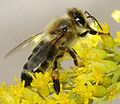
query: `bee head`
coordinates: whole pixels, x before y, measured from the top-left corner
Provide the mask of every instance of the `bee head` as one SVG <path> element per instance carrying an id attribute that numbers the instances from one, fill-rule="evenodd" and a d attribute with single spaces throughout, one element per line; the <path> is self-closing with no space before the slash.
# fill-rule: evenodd
<path id="1" fill-rule="evenodd" d="M 88 23 L 85 16 L 82 11 L 77 9 L 78 8 L 71 8 L 73 9 L 68 9 L 68 13 L 67 11 L 68 16 L 71 20 L 76 29 L 78 36 L 82 37 L 86 36 L 87 32 L 88 34 L 89 28 L 87 27 L 88 25 Z"/>
<path id="2" fill-rule="evenodd" d="M 87 22 L 84 15 L 81 10 L 79 10 L 76 8 L 71 8 L 73 9 L 69 9 L 67 13 L 70 18 L 72 19 L 75 24 L 81 27 L 84 27 L 87 23 Z"/>

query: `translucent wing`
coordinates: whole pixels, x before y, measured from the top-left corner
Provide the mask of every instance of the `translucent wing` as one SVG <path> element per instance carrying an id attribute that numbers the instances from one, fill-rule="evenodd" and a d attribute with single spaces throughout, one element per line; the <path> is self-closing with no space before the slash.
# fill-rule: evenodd
<path id="1" fill-rule="evenodd" d="M 41 44 L 37 45 L 36 49 L 37 48 L 35 53 L 34 51 L 34 55 L 33 53 L 31 57 L 30 57 L 28 62 L 27 63 L 27 67 L 26 65 L 27 69 L 27 70 L 32 71 L 30 70 L 36 71 L 37 70 L 37 66 L 38 68 L 39 66 L 43 61 L 47 59 L 47 57 L 51 58 L 50 57 L 52 58 L 56 52 L 55 49 L 55 45 L 58 41 L 58 40 L 62 38 L 63 34 L 58 34 L 60 35 L 55 35 L 57 36 L 53 39 L 44 43 L 45 44 Z"/>
<path id="2" fill-rule="evenodd" d="M 33 54 L 33 56 L 31 56 L 27 64 L 27 70 L 32 71 L 30 70 L 34 70 L 34 72 L 45 59 L 46 61 L 47 56 L 51 56 L 51 58 L 55 50 L 54 49 L 54 42 L 52 41 L 48 41 L 50 42 L 45 42 L 44 44 L 40 45 L 37 46 L 38 49 L 36 53 Z"/>
<path id="3" fill-rule="evenodd" d="M 33 35 L 19 44 L 9 51 L 4 57 L 6 58 L 11 55 L 15 53 L 17 53 L 15 52 L 22 48 L 25 48 L 29 46 L 32 46 L 33 49 L 38 43 L 39 45 L 39 42 L 45 39 L 48 40 L 48 39 L 51 40 L 55 38 L 56 36 L 57 35 L 52 35 L 41 32 L 39 33 L 38 33 L 34 35 Z"/>

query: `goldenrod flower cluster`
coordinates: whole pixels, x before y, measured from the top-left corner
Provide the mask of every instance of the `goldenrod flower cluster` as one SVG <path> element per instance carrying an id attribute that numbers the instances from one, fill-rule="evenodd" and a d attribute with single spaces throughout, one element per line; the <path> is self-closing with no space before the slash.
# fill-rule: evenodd
<path id="1" fill-rule="evenodd" d="M 59 65 L 61 89 L 59 94 L 57 95 L 54 90 L 53 87 L 53 83 L 51 77 L 51 71 L 48 71 L 44 74 L 40 73 L 36 73 L 33 75 L 30 73 L 33 79 L 31 86 L 27 87 L 23 87 L 25 82 L 16 81 L 16 83 L 17 84 L 8 86 L 3 82 L 0 87 L 0 104 L 91 104 L 95 103 L 99 104 L 103 104 L 106 102 L 112 102 L 113 99 L 119 98 L 120 90 L 120 31 L 116 33 L 118 34 L 117 35 L 114 39 L 111 34 L 108 34 L 107 33 L 109 33 L 109 28 L 107 24 L 105 23 L 101 23 L 102 31 L 98 25 L 94 26 L 93 25 L 95 24 L 92 24 L 93 28 L 101 32 L 105 33 L 107 34 L 96 35 L 92 35 L 88 34 L 88 36 L 83 39 L 81 39 L 73 46 L 79 56 L 79 67 L 72 67 L 68 70 L 67 70 Z M 116 10 L 112 15 L 113 18 L 120 23 L 120 11 Z"/>

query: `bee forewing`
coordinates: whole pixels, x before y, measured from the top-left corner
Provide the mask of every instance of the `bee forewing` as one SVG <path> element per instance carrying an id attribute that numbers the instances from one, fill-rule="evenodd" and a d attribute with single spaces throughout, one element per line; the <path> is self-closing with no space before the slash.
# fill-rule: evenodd
<path id="1" fill-rule="evenodd" d="M 20 49 L 25 49 L 23 48 L 29 47 L 33 49 L 36 45 L 40 43 L 40 41 L 44 40 L 44 39 L 48 40 L 49 38 L 49 41 L 55 38 L 55 35 L 51 36 L 50 34 L 46 34 L 46 33 L 41 32 L 39 33 L 38 33 L 34 35 L 33 35 L 19 44 L 12 49 L 8 52 L 6 53 L 8 54 L 5 54 L 4 58 L 8 58 L 6 57 L 10 56 L 14 54 L 18 51 L 20 51 Z"/>

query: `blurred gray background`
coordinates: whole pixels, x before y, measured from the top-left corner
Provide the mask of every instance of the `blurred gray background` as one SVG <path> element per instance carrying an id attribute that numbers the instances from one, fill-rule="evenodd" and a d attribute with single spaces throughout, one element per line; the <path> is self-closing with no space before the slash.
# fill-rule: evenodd
<path id="1" fill-rule="evenodd" d="M 8 51 L 19 43 L 33 34 L 40 32 L 46 25 L 48 23 L 53 19 L 62 15 L 66 12 L 67 8 L 76 7 L 80 9 L 88 11 L 93 15 L 100 21 L 104 22 L 105 21 L 109 24 L 111 31 L 111 32 L 114 36 L 116 30 L 117 31 L 120 30 L 120 25 L 115 22 L 110 16 L 113 10 L 118 9 L 120 9 L 120 0 L 0 0 L 0 83 L 3 81 L 7 82 L 7 84 L 14 83 L 13 79 L 15 75 L 19 78 L 22 67 L 26 60 L 28 55 L 28 51 L 23 51 L 11 56 L 6 59 L 2 58 Z"/>

